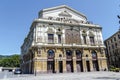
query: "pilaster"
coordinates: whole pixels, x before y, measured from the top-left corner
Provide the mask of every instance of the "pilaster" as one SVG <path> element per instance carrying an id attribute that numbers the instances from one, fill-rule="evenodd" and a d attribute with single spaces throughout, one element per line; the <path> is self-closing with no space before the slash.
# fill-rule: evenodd
<path id="1" fill-rule="evenodd" d="M 82 60 L 83 66 L 83 72 L 87 72 L 86 61 L 85 57 L 84 56 Z"/>
<path id="2" fill-rule="evenodd" d="M 66 70 L 66 59 L 63 59 L 63 73 L 64 73 L 68 72 Z"/>
<path id="3" fill-rule="evenodd" d="M 74 72 L 77 72 L 76 60 L 76 57 L 75 50 L 73 50 L 73 64 Z"/>

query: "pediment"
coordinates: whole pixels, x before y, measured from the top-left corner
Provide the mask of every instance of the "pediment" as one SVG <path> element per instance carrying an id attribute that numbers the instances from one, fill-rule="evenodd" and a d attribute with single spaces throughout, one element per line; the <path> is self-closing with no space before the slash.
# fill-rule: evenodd
<path id="1" fill-rule="evenodd" d="M 65 10 L 66 11 L 61 11 L 63 12 L 59 13 L 59 16 L 70 17 L 72 17 L 72 15 L 71 15 Z"/>
<path id="2" fill-rule="evenodd" d="M 78 20 L 81 21 L 87 21 L 87 19 L 85 15 L 69 7 L 65 5 L 61 5 L 63 6 L 59 6 L 50 8 L 44 9 L 39 12 L 39 18 L 49 18 L 50 16 L 51 20 L 53 18 L 64 18 L 65 17 Z"/>

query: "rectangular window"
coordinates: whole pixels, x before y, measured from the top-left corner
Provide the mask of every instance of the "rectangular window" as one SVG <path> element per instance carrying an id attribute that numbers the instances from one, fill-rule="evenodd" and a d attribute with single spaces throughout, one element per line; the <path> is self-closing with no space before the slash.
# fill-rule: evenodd
<path id="1" fill-rule="evenodd" d="M 109 42 L 108 40 L 108 44 L 109 46 Z"/>
<path id="2" fill-rule="evenodd" d="M 118 39 L 120 39 L 120 35 L 118 35 Z"/>
<path id="3" fill-rule="evenodd" d="M 111 44 L 113 42 L 112 38 L 111 40 Z"/>
<path id="4" fill-rule="evenodd" d="M 86 36 L 83 36 L 84 44 L 86 44 Z"/>
<path id="5" fill-rule="evenodd" d="M 114 41 L 116 41 L 116 37 L 114 37 Z"/>
<path id="6" fill-rule="evenodd" d="M 96 44 L 94 42 L 94 37 L 90 37 L 90 44 L 92 45 Z"/>
<path id="7" fill-rule="evenodd" d="M 48 34 L 48 43 L 54 43 L 54 35 L 52 34 Z"/>
<path id="8" fill-rule="evenodd" d="M 112 49 L 114 49 L 114 45 L 112 43 Z"/>
<path id="9" fill-rule="evenodd" d="M 61 35 L 58 35 L 58 43 L 61 43 Z"/>
<path id="10" fill-rule="evenodd" d="M 117 48 L 117 43 L 115 43 L 115 47 Z"/>

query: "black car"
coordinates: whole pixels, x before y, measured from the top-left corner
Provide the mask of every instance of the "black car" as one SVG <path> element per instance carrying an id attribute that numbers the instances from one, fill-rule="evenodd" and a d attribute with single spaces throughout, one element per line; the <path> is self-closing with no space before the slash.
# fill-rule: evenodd
<path id="1" fill-rule="evenodd" d="M 22 74 L 22 73 L 21 69 L 15 69 L 14 74 Z"/>

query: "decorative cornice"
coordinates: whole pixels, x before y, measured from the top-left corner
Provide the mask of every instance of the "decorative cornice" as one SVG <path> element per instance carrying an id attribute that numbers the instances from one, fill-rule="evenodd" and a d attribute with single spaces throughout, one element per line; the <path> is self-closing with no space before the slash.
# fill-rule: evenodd
<path id="1" fill-rule="evenodd" d="M 84 24 L 80 23 L 67 23 L 53 20 L 41 19 L 35 19 L 32 24 L 35 23 L 39 22 L 46 23 L 50 23 L 62 25 L 66 26 L 64 25 L 71 26 L 78 26 L 89 27 L 94 28 L 101 29 L 103 28 L 98 25 L 94 24 L 86 24 L 82 23 Z"/>

